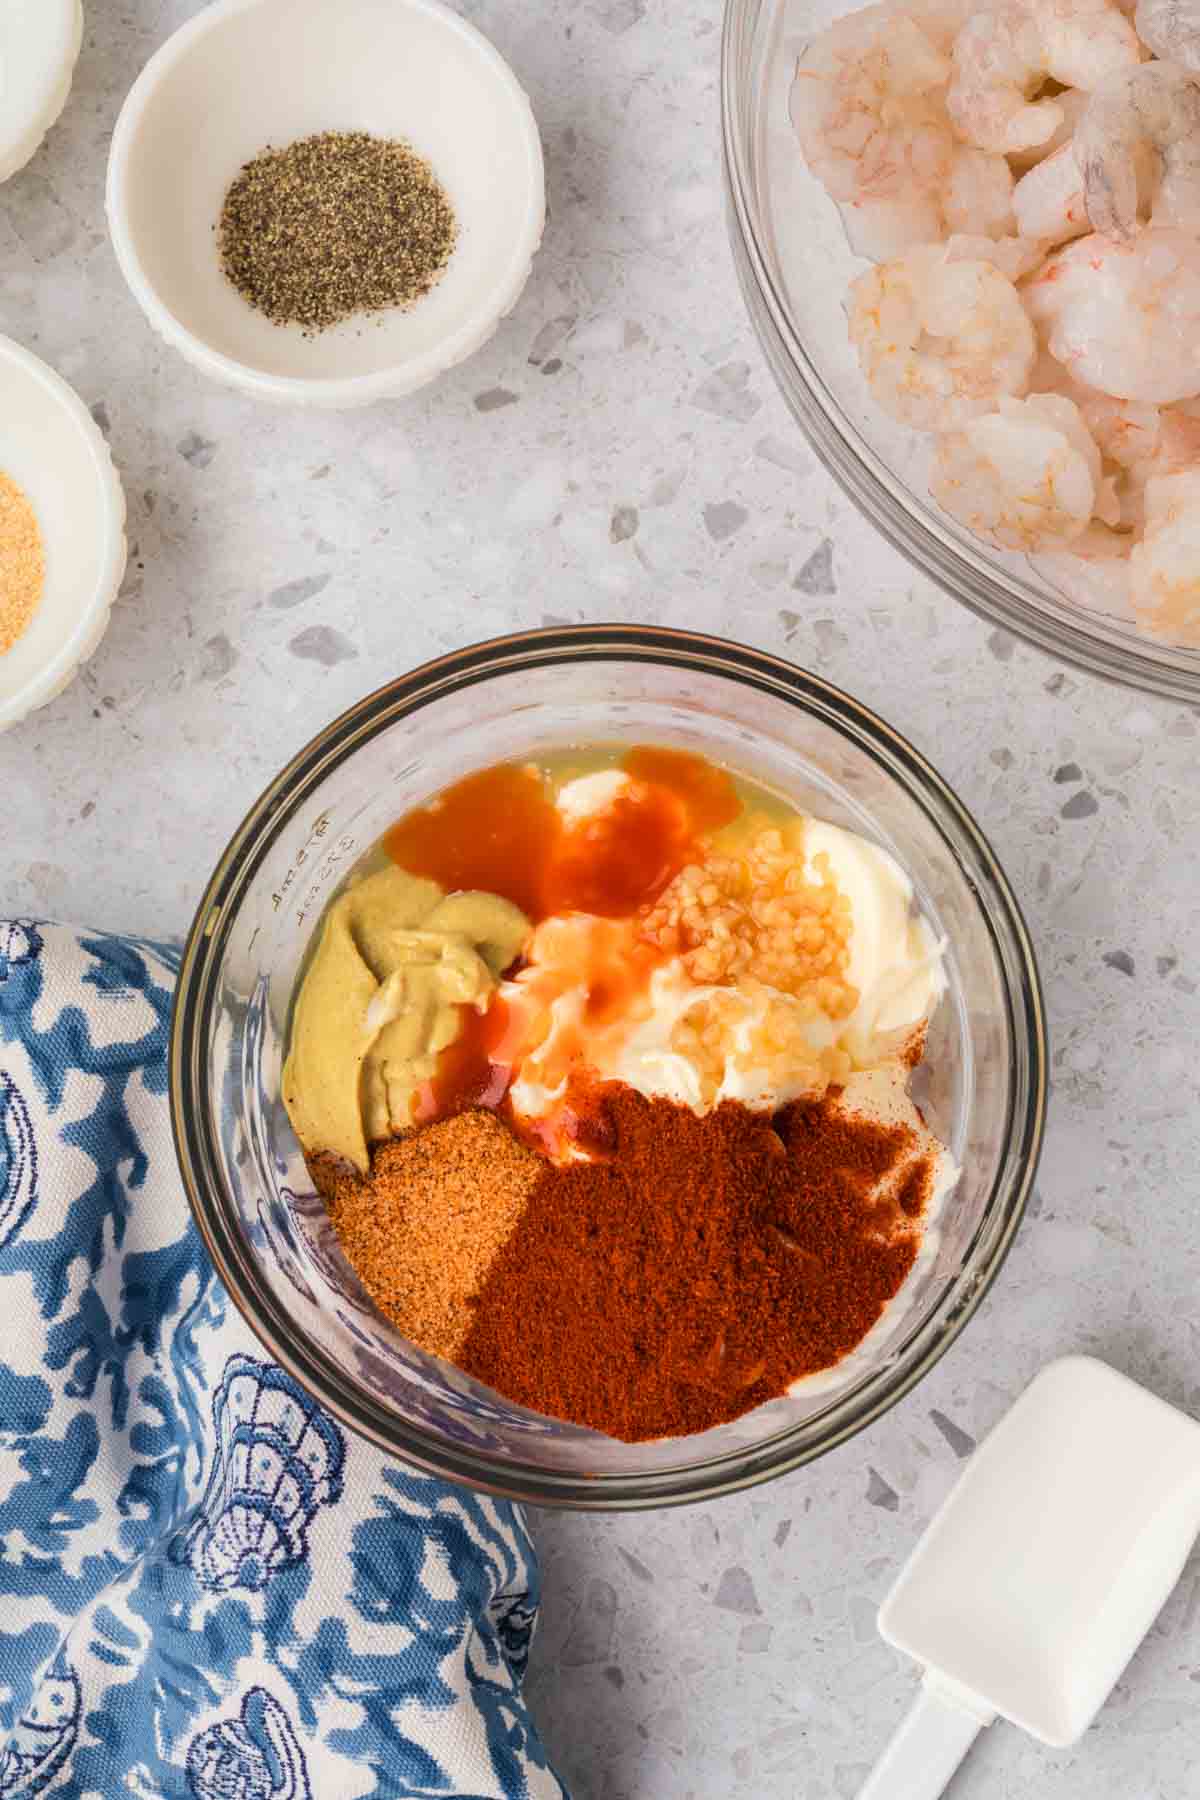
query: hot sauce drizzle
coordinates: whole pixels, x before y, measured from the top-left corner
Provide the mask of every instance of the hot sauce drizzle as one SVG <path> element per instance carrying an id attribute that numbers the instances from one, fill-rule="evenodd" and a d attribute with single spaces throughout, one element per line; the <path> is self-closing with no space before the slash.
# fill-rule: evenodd
<path id="1" fill-rule="evenodd" d="M 530 765 L 505 764 L 473 774 L 443 792 L 435 801 L 404 816 L 387 834 L 384 847 L 392 860 L 413 874 L 435 880 L 449 892 L 476 889 L 506 897 L 536 921 L 542 915 L 541 885 L 547 860 L 561 832 L 561 819 L 541 773 Z"/>
<path id="2" fill-rule="evenodd" d="M 626 754 L 621 766 L 634 785 L 597 816 L 568 827 L 555 805 L 546 779 L 534 765 L 503 764 L 467 777 L 398 822 L 385 836 L 388 856 L 411 873 L 431 878 L 449 891 L 479 889 L 511 899 L 537 923 L 550 914 L 577 911 L 624 918 L 656 898 L 692 857 L 697 838 L 734 820 L 741 806 L 729 774 L 695 754 L 641 746 Z"/>
<path id="3" fill-rule="evenodd" d="M 415 1123 L 422 1124 L 476 1107 L 496 1110 L 503 1101 L 511 1081 L 511 1069 L 497 1053 L 507 1025 L 507 1008 L 498 995 L 493 995 L 487 1010 L 481 1013 L 471 1006 L 462 1006 L 459 1036 L 439 1054 L 437 1073 L 420 1090 Z"/>
<path id="4" fill-rule="evenodd" d="M 636 779 L 670 790 L 684 806 L 688 814 L 693 834 L 713 832 L 733 822 L 741 812 L 741 804 L 734 784 L 728 773 L 697 754 L 650 746 L 633 748 L 623 759 L 621 768 Z"/>
<path id="5" fill-rule="evenodd" d="M 654 747 L 636 747 L 620 763 L 632 785 L 599 814 L 568 825 L 555 805 L 549 784 L 537 766 L 505 764 L 469 776 L 399 821 L 384 839 L 388 855 L 409 872 L 435 880 L 449 892 L 476 889 L 501 895 L 520 907 L 536 925 L 552 915 L 590 914 L 604 919 L 626 919 L 654 900 L 697 853 L 697 840 L 737 818 L 741 804 L 729 774 L 697 755 Z M 500 1107 L 512 1078 L 505 1040 L 520 1035 L 503 1002 L 497 996 L 484 1014 L 464 1007 L 460 1036 L 441 1055 L 437 1072 L 421 1094 L 417 1122 L 424 1123 L 473 1106 Z M 631 989 L 645 987 L 655 954 L 602 955 L 603 930 L 582 965 L 569 974 L 588 993 L 587 1020 L 593 1026 L 628 1003 Z"/>

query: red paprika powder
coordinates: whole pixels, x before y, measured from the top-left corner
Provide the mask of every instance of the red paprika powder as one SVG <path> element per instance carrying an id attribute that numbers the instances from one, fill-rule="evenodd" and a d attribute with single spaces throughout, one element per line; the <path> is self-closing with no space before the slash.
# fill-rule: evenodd
<path id="1" fill-rule="evenodd" d="M 785 1392 L 797 1378 L 834 1364 L 861 1341 L 913 1266 L 931 1170 L 910 1128 L 871 1124 L 841 1112 L 835 1094 L 818 1103 L 794 1103 L 773 1117 L 728 1102 L 706 1117 L 616 1084 L 598 1089 L 590 1102 L 588 1142 L 598 1160 L 546 1168 L 484 1280 L 459 1362 L 469 1373 L 521 1405 L 630 1441 L 694 1433 L 728 1421 Z"/>

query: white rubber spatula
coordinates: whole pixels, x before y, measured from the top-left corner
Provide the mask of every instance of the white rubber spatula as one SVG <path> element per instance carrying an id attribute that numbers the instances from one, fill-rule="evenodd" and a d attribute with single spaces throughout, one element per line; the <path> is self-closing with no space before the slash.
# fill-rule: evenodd
<path id="1" fill-rule="evenodd" d="M 1085 1732 L 1174 1586 L 1200 1528 L 1200 1425 L 1099 1361 L 1071 1356 L 1044 1368 L 979 1450 L 920 1542 L 879 1613 L 883 1638 L 926 1666 L 917 1701 L 862 1790 L 861 1800 L 937 1800 L 979 1731 L 999 1714 L 1055 1748 L 1071 1744 Z"/>

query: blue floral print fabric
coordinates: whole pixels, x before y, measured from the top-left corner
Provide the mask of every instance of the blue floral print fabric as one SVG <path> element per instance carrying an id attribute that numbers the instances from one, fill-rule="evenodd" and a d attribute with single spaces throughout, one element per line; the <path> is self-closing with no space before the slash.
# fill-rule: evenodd
<path id="1" fill-rule="evenodd" d="M 163 1800 L 417 1800 L 561 1800 L 565 1792 L 549 1766 L 521 1696 L 537 1606 L 537 1566 L 521 1512 L 393 1463 L 332 1420 L 266 1355 L 225 1298 L 191 1220 L 176 1172 L 166 1104 L 168 1026 L 176 958 L 168 948 L 15 920 L 0 926 L 0 1800 L 44 1794 L 58 1800 L 113 1800 L 119 1793 Z"/>

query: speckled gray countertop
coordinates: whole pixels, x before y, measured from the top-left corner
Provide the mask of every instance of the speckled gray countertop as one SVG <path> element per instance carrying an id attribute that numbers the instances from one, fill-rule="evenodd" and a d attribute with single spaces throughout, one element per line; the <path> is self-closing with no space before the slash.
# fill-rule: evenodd
<path id="1" fill-rule="evenodd" d="M 0 742 L 5 907 L 117 929 L 178 935 L 231 828 L 282 761 L 349 701 L 435 652 L 526 624 L 607 619 L 688 623 L 760 646 L 818 670 L 880 711 L 936 763 L 989 833 L 1027 910 L 1040 953 L 1054 1035 L 1055 1100 L 1037 1201 L 992 1297 L 934 1374 L 878 1425 L 806 1472 L 708 1508 L 613 1519 L 568 1515 L 540 1520 L 547 1600 L 534 1677 L 538 1715 L 577 1800 L 849 1800 L 913 1691 L 914 1673 L 876 1638 L 876 1605 L 970 1450 L 1047 1357 L 1089 1348 L 1200 1415 L 1195 1067 L 1200 1007 L 1200 747 L 1194 715 L 1086 680 L 975 621 L 892 555 L 819 469 L 775 393 L 744 317 L 726 246 L 718 156 L 718 0 L 544 0 L 526 8 L 475 0 L 465 8 L 511 57 L 545 132 L 552 222 L 527 295 L 484 353 L 427 394 L 355 416 L 296 416 L 261 408 L 204 382 L 153 338 L 124 288 L 102 228 L 106 144 L 120 100 L 148 52 L 197 7 L 189 0 L 91 0 L 85 47 L 69 111 L 33 164 L 0 192 L 0 328 L 39 351 L 77 385 L 108 433 L 129 494 L 134 555 L 110 633 L 82 680 Z M 1200 1795 L 1200 1560 L 1195 1560 L 1099 1723 L 1076 1751 L 1053 1755 L 1003 1725 L 986 1734 L 953 1789 L 955 1800 L 1153 1800 Z"/>

